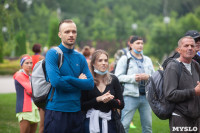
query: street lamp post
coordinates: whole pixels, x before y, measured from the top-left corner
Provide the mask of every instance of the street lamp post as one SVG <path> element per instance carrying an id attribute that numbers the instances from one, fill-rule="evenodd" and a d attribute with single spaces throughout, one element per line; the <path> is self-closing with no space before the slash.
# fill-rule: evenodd
<path id="1" fill-rule="evenodd" d="M 169 44 L 169 30 L 168 25 L 170 22 L 170 17 L 166 16 L 165 16 L 163 20 L 166 26 L 166 30 L 167 36 L 166 34 L 167 38 L 166 42 L 168 47 L 167 48 L 169 53 L 170 49 Z"/>
<path id="2" fill-rule="evenodd" d="M 131 26 L 133 30 L 133 35 L 136 34 L 136 29 L 137 31 L 138 25 L 135 23 L 134 22 Z"/>

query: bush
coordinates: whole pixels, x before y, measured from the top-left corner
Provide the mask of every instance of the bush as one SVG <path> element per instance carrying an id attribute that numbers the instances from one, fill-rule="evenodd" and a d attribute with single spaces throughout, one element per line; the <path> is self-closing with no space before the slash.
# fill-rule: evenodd
<path id="1" fill-rule="evenodd" d="M 4 63 L 0 64 L 0 75 L 12 75 L 17 71 L 20 69 L 20 65 L 19 60 L 6 60 L 5 58 Z"/>

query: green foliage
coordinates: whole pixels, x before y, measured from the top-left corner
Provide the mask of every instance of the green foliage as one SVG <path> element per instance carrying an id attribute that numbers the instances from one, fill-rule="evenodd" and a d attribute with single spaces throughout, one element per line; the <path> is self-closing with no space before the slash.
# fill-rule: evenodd
<path id="1" fill-rule="evenodd" d="M 27 10 L 24 15 L 26 16 L 27 20 L 28 21 L 23 21 L 24 28 L 26 31 L 27 36 L 28 40 L 29 43 L 30 41 L 30 48 L 32 48 L 32 47 L 35 43 L 39 43 L 43 46 L 45 46 L 47 44 L 48 36 L 49 20 L 51 16 L 54 17 L 51 12 L 46 6 L 44 3 L 39 4 L 33 3 L 33 7 L 32 5 L 31 9 Z"/>
<path id="2" fill-rule="evenodd" d="M 26 36 L 25 31 L 22 31 L 18 32 L 15 38 L 16 44 L 15 51 L 15 55 L 18 57 L 22 55 L 27 53 L 26 50 Z"/>
<path id="3" fill-rule="evenodd" d="M 88 36 L 88 32 L 86 27 L 85 27 L 84 23 L 82 23 L 80 19 L 76 17 L 77 18 L 72 18 L 72 20 L 76 23 L 77 29 L 77 37 L 76 41 L 79 45 L 83 40 L 83 42 L 89 40 Z"/>
<path id="4" fill-rule="evenodd" d="M 52 19 L 54 18 L 50 19 L 49 28 L 49 34 L 48 32 L 49 36 L 48 43 L 47 43 L 49 47 L 54 46 L 58 46 L 56 45 L 60 44 L 60 38 L 58 36 L 59 29 L 58 28 L 59 23 L 58 19 Z"/>
<path id="5" fill-rule="evenodd" d="M 3 63 L 3 36 L 1 32 L 0 35 L 0 63 Z"/>
<path id="6" fill-rule="evenodd" d="M 7 33 L 4 33 L 4 40 L 7 45 L 2 46 L 7 50 L 4 52 L 4 56 L 13 55 L 13 49 L 15 46 L 15 37 L 19 31 L 23 30 L 26 31 L 27 43 L 31 44 L 27 49 L 31 49 L 34 43 L 39 43 L 43 46 L 49 45 L 47 46 L 57 45 L 61 42 L 57 35 L 58 31 L 58 26 L 59 20 L 72 19 L 76 22 L 78 31 L 77 42 L 79 46 L 84 44 L 84 42 L 91 42 L 89 45 L 105 49 L 112 54 L 118 49 L 125 45 L 124 43 L 130 35 L 135 34 L 145 38 L 146 45 L 144 51 L 150 56 L 156 56 L 161 60 L 162 56 L 171 52 L 176 47 L 178 39 L 187 31 L 193 29 L 198 30 L 200 29 L 200 25 L 198 24 L 200 16 L 200 0 L 186 0 L 182 1 L 166 0 L 163 1 L 159 0 L 146 1 L 146 0 L 92 0 L 86 0 L 82 1 L 78 0 L 60 0 L 56 1 L 42 0 L 34 0 L 32 4 L 28 6 L 25 1 L 16 1 L 12 2 L 9 0 L 4 0 L 0 6 L 0 21 L 2 25 L 8 27 Z M 163 19 L 164 15 L 168 15 L 171 21 L 168 25 L 164 24 Z M 137 29 L 133 30 L 131 26 L 133 23 L 138 25 Z M 10 5 L 8 9 L 5 9 L 4 6 L 7 2 Z M 109 47 L 105 45 L 113 45 Z"/>

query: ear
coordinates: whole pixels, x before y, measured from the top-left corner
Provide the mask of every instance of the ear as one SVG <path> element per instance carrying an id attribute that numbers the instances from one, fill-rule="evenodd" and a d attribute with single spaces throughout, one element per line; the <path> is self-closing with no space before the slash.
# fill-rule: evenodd
<path id="1" fill-rule="evenodd" d="M 130 43 L 129 47 L 130 47 L 132 51 L 133 48 L 133 43 Z"/>
<path id="2" fill-rule="evenodd" d="M 178 49 L 176 49 L 179 54 L 180 54 L 181 49 L 178 47 L 176 48 Z"/>
<path id="3" fill-rule="evenodd" d="M 61 32 L 58 32 L 58 35 L 60 39 L 61 37 Z"/>

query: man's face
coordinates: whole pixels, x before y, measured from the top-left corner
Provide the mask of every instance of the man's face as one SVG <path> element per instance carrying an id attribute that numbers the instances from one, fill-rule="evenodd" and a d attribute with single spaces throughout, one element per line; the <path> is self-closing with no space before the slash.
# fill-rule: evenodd
<path id="1" fill-rule="evenodd" d="M 188 60 L 189 58 L 189 60 L 193 58 L 195 55 L 196 54 L 195 43 L 193 39 L 185 38 L 182 40 L 182 44 L 178 47 L 178 52 L 180 53 L 180 57 L 181 57 Z"/>
<path id="2" fill-rule="evenodd" d="M 62 44 L 66 46 L 68 48 L 73 48 L 73 46 L 75 43 L 77 35 L 77 29 L 75 24 L 73 23 L 64 23 L 60 25 L 58 36 L 61 38 Z"/>
<path id="3" fill-rule="evenodd" d="M 141 52 L 143 49 L 143 42 L 144 44 L 143 40 L 138 40 L 134 41 L 131 45 L 130 43 L 130 48 L 131 46 L 132 50 L 134 49 L 138 51 L 139 52 Z"/>

